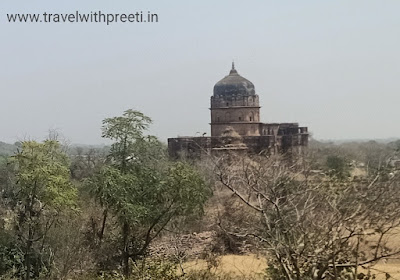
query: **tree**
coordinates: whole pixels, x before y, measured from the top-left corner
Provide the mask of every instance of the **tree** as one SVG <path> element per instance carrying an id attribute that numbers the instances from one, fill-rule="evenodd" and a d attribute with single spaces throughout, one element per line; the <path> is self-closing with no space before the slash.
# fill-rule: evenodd
<path id="1" fill-rule="evenodd" d="M 350 171 L 349 165 L 344 158 L 336 155 L 331 155 L 327 157 L 326 162 L 326 166 L 328 170 L 328 173 L 333 176 L 337 176 L 338 178 L 343 179 L 349 176 L 350 174 L 349 169 Z"/>
<path id="2" fill-rule="evenodd" d="M 369 181 L 338 180 L 333 177 L 325 177 L 320 175 L 310 176 L 303 160 L 289 165 L 279 158 L 250 157 L 231 156 L 218 159 L 215 164 L 215 171 L 221 185 L 231 191 L 238 200 L 242 202 L 248 217 L 245 224 L 243 220 L 238 221 L 242 227 L 231 227 L 225 222 L 221 220 L 221 227 L 228 233 L 234 236 L 254 238 L 262 244 L 268 253 L 269 273 L 270 279 L 311 279 L 315 280 L 328 279 L 368 279 L 358 272 L 358 267 L 372 265 L 380 260 L 396 256 L 400 253 L 399 249 L 392 246 L 390 242 L 395 237 L 396 229 L 400 224 L 399 177 L 395 177 L 391 180 L 381 179 L 379 175 Z"/>
<path id="3" fill-rule="evenodd" d="M 84 179 L 89 177 L 104 163 L 106 152 L 106 148 L 86 148 L 78 146 L 68 153 L 71 159 L 70 171 L 72 179 L 78 181 L 83 181 Z"/>
<path id="4" fill-rule="evenodd" d="M 173 163 L 168 161 L 165 147 L 153 136 L 146 136 L 145 132 L 151 122 L 150 118 L 137 111 L 128 110 L 120 117 L 110 118 L 103 120 L 103 137 L 114 140 L 108 157 L 109 163 L 87 181 L 87 186 L 96 199 L 104 209 L 102 226 L 99 235 L 101 241 L 103 237 L 109 213 L 116 219 L 120 236 L 119 242 L 120 256 L 124 275 L 128 276 L 130 272 L 129 260 L 136 260 L 144 256 L 151 241 L 159 235 L 170 221 L 175 218 L 201 212 L 204 204 L 210 192 L 199 174 L 191 167 L 183 163 Z"/>
<path id="5" fill-rule="evenodd" d="M 75 187 L 71 184 L 70 179 L 67 156 L 60 149 L 60 144 L 56 141 L 52 140 L 48 140 L 41 143 L 30 141 L 22 142 L 22 149 L 13 156 L 10 161 L 12 165 L 15 176 L 14 185 L 10 194 L 12 207 L 16 215 L 15 224 L 15 230 L 22 248 L 24 260 L 24 271 L 25 279 L 35 278 L 39 276 L 41 266 L 43 261 L 40 261 L 40 257 L 46 249 L 46 237 L 49 230 L 57 221 L 57 218 L 62 211 L 74 209 L 77 192 Z"/>

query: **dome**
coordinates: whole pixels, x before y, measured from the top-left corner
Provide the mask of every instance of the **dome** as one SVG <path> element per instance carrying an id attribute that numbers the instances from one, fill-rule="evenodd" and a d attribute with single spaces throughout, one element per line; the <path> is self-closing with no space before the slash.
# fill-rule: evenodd
<path id="1" fill-rule="evenodd" d="M 228 76 L 225 77 L 217 83 L 215 84 L 214 89 L 214 96 L 242 96 L 255 95 L 255 88 L 253 84 L 248 80 L 239 75 L 237 71 L 234 66 L 234 63 L 232 63 L 232 68 Z"/>

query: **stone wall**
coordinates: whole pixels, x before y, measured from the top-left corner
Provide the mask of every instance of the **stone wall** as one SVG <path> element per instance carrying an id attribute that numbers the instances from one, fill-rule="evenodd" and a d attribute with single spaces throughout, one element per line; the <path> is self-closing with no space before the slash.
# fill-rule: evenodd
<path id="1" fill-rule="evenodd" d="M 297 123 L 275 123 L 271 124 L 257 123 L 231 123 L 227 124 L 216 124 L 212 125 L 212 129 L 218 129 L 213 135 L 224 132 L 227 126 L 231 126 L 241 137 L 240 141 L 245 145 L 226 145 L 228 137 L 215 136 L 209 137 L 190 137 L 168 138 L 168 147 L 170 156 L 174 158 L 180 158 L 184 157 L 201 159 L 203 157 L 212 154 L 220 153 L 229 150 L 244 151 L 253 154 L 258 154 L 264 151 L 270 154 L 279 153 L 301 152 L 302 147 L 308 147 L 308 134 L 307 127 L 299 127 Z M 242 132 L 252 130 L 253 128 L 257 131 L 261 131 L 263 135 L 245 135 L 239 133 Z"/>
<path id="2" fill-rule="evenodd" d="M 250 95 L 248 96 L 211 96 L 211 108 L 217 108 L 244 106 L 258 107 L 259 105 L 259 96 L 257 95 Z"/>
<path id="3" fill-rule="evenodd" d="M 240 122 L 259 122 L 260 120 L 259 107 L 232 107 L 230 108 L 220 108 L 211 110 L 211 119 L 212 123 L 219 123 Z"/>
<path id="4" fill-rule="evenodd" d="M 225 96 L 211 97 L 211 136 L 216 137 L 221 136 L 228 126 L 233 127 L 236 132 L 243 136 L 259 136 L 260 134 L 259 128 L 260 116 L 259 98 L 258 95 L 253 95 L 249 96 Z"/>
<path id="5" fill-rule="evenodd" d="M 259 130 L 260 124 L 257 122 L 229 122 L 231 123 L 225 122 L 227 123 L 212 123 L 211 126 L 211 133 L 212 137 L 218 137 L 222 135 L 223 133 L 227 128 L 228 127 L 232 127 L 239 135 L 244 136 L 260 136 L 260 132 Z"/>
<path id="6" fill-rule="evenodd" d="M 209 155 L 217 153 L 226 150 L 245 150 L 249 153 L 259 153 L 266 151 L 269 153 L 275 153 L 280 145 L 276 141 L 275 137 L 270 135 L 264 136 L 246 136 L 242 137 L 242 142 L 245 146 L 245 148 L 241 147 L 236 148 L 234 147 L 226 147 L 227 137 L 191 137 L 169 138 L 168 143 L 169 155 L 173 158 L 184 158 L 186 157 L 194 159 L 200 159 Z"/>

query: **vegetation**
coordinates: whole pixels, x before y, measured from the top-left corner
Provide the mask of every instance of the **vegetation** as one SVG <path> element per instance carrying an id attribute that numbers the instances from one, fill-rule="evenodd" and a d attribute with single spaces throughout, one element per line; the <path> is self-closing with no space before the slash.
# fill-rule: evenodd
<path id="1" fill-rule="evenodd" d="M 358 274 L 359 267 L 378 262 L 383 259 L 399 255 L 400 250 L 389 245 L 388 241 L 397 234 L 400 224 L 400 198 L 399 174 L 390 179 L 380 174 L 361 181 L 334 177 L 310 176 L 307 164 L 302 161 L 287 164 L 279 158 L 250 157 L 246 158 L 229 155 L 227 159 L 220 161 L 216 166 L 216 173 L 222 186 L 230 190 L 245 207 L 248 216 L 246 220 L 251 222 L 244 227 L 221 224 L 225 231 L 234 236 L 254 238 L 266 248 L 269 267 L 268 271 L 270 279 L 365 279 Z M 343 163 L 335 159 L 334 163 Z M 242 218 L 238 223 L 243 224 Z"/>
<path id="2" fill-rule="evenodd" d="M 335 155 L 331 155 L 327 157 L 326 163 L 326 167 L 328 172 L 331 176 L 335 176 L 341 179 L 345 179 L 344 178 L 349 176 L 350 175 L 350 171 L 349 164 L 345 159 L 339 156 Z"/>
<path id="3" fill-rule="evenodd" d="M 119 243 L 120 257 L 125 277 L 129 276 L 130 272 L 129 259 L 136 261 L 145 255 L 152 240 L 158 236 L 172 219 L 182 216 L 186 216 L 202 212 L 202 208 L 209 194 L 209 190 L 197 172 L 184 163 L 169 163 L 163 153 L 162 145 L 154 137 L 144 136 L 144 132 L 151 120 L 139 112 L 128 110 L 123 116 L 104 120 L 103 136 L 116 141 L 112 146 L 109 156 L 110 164 L 102 168 L 87 181 L 87 188 L 103 207 L 103 223 L 99 235 L 100 242 L 103 237 L 108 214 L 111 213 L 116 219 Z"/>
<path id="4" fill-rule="evenodd" d="M 5 164 L 6 161 L 9 156 L 13 155 L 13 154 L 16 150 L 17 146 L 5 143 L 0 141 L 0 164 Z"/>
<path id="5" fill-rule="evenodd" d="M 113 143 L 108 147 L 73 147 L 60 144 L 57 133 L 53 133 L 43 142 L 25 141 L 11 145 L 0 143 L 0 279 L 164 279 L 168 280 L 215 279 L 303 279 L 375 279 L 381 271 L 384 280 L 393 277 L 388 269 L 379 264 L 383 259 L 398 263 L 400 240 L 398 236 L 400 225 L 400 145 L 398 141 L 389 143 L 368 142 L 335 144 L 312 141 L 306 154 L 291 157 L 227 154 L 198 161 L 172 161 L 168 158 L 166 146 L 155 137 L 147 134 L 151 119 L 138 111 L 127 110 L 120 116 L 104 119 L 102 127 L 102 136 Z M 244 257 L 257 255 L 258 262 L 265 264 L 250 275 L 242 267 L 239 273 L 223 270 L 225 254 L 240 254 Z M 203 259 L 203 265 L 193 265 L 194 259 Z"/>

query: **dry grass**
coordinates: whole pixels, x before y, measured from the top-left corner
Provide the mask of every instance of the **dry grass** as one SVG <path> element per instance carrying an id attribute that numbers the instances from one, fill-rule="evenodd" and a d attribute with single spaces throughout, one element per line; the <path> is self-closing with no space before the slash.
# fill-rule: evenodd
<path id="1" fill-rule="evenodd" d="M 266 260 L 253 254 L 248 255 L 226 255 L 217 257 L 216 261 L 217 265 L 210 270 L 216 273 L 224 273 L 229 274 L 235 276 L 239 276 L 243 279 L 261 279 L 263 278 L 259 275 L 264 273 L 264 272 L 267 267 Z M 198 260 L 194 261 L 186 262 L 183 266 L 185 271 L 200 270 L 208 268 L 208 263 L 204 260 Z"/>
<path id="2" fill-rule="evenodd" d="M 253 254 L 248 255 L 225 255 L 217 258 L 217 266 L 212 268 L 212 271 L 216 273 L 226 273 L 235 276 L 239 276 L 243 279 L 255 279 L 253 280 L 263 279 L 262 275 L 267 267 L 266 260 Z M 371 273 L 376 275 L 376 280 L 386 280 L 386 273 L 388 273 L 393 280 L 400 280 L 400 260 L 375 265 L 371 270 Z M 204 260 L 197 260 L 184 263 L 183 267 L 185 271 L 190 272 L 188 271 L 207 269 L 209 264 Z M 367 273 L 365 269 L 361 269 L 360 272 Z"/>
<path id="3" fill-rule="evenodd" d="M 371 270 L 371 274 L 375 274 L 377 280 L 385 280 L 387 279 L 400 280 L 400 262 L 392 262 L 394 263 L 382 264 L 378 264 L 374 266 Z M 386 278 L 386 273 L 390 274 L 390 278 Z M 362 270 L 360 271 L 366 273 L 366 270 Z"/>

